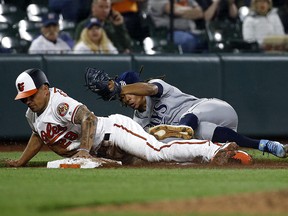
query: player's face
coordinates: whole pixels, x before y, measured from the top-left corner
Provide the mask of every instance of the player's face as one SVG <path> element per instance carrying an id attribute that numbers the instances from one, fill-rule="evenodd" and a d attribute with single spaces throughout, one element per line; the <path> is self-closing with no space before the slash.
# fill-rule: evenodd
<path id="1" fill-rule="evenodd" d="M 48 104 L 50 95 L 49 88 L 47 85 L 42 85 L 35 94 L 26 98 L 20 100 L 24 103 L 34 112 L 38 114 L 41 114 L 46 108 Z"/>
<path id="2" fill-rule="evenodd" d="M 140 110 L 138 111 L 142 112 L 146 110 L 146 100 L 145 96 L 140 96 L 129 94 L 124 94 L 126 95 L 121 95 L 121 101 L 126 105 L 130 107 L 135 110 Z"/>

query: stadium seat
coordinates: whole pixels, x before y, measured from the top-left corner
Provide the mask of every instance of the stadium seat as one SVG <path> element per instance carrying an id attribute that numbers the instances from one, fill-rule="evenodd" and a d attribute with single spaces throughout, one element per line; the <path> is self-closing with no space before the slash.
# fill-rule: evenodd
<path id="1" fill-rule="evenodd" d="M 234 22 L 229 20 L 219 20 L 215 21 L 211 21 L 206 23 L 206 29 L 208 41 L 209 51 L 212 52 L 257 52 L 259 51 L 258 44 L 256 43 L 249 43 L 244 41 L 242 35 L 242 22 L 239 20 Z"/>
<path id="2" fill-rule="evenodd" d="M 178 47 L 169 41 L 168 42 L 168 37 L 169 31 L 167 28 L 163 27 L 156 27 L 152 19 L 148 14 L 145 20 L 145 24 L 148 25 L 149 29 L 149 34 L 150 36 L 145 39 L 144 39 L 143 43 L 144 49 L 147 54 L 167 53 L 182 53 L 180 52 Z"/>
<path id="3" fill-rule="evenodd" d="M 31 41 L 37 37 L 39 34 L 40 36 L 40 31 L 42 24 L 42 22 L 36 22 L 28 20 L 21 20 L 18 24 L 18 29 L 20 38 L 25 40 L 27 41 Z"/>
<path id="4" fill-rule="evenodd" d="M 13 36 L 18 35 L 18 33 L 17 29 L 13 27 L 10 23 L 6 22 L 1 22 L 0 20 L 0 40 L 5 36 Z"/>
<path id="5" fill-rule="evenodd" d="M 26 9 L 27 16 L 29 21 L 36 22 L 40 22 L 42 21 L 42 17 L 48 13 L 49 11 L 47 6 L 36 4 L 31 4 L 27 6 L 27 11 Z"/>
<path id="6" fill-rule="evenodd" d="M 19 37 L 15 36 L 3 36 L 5 37 L 1 38 L 1 44 L 0 49 L 2 53 L 27 53 L 28 48 L 30 44 L 29 43 L 28 41 L 22 40 Z"/>
<path id="7" fill-rule="evenodd" d="M 43 5 L 44 6 L 48 6 L 49 2 L 49 0 L 30 0 L 29 2 L 32 4 Z"/>
<path id="8" fill-rule="evenodd" d="M 246 6 L 241 6 L 238 10 L 238 15 L 242 23 L 244 20 L 248 15 L 250 11 L 250 8 Z"/>
<path id="9" fill-rule="evenodd" d="M 59 26 L 61 32 L 64 33 L 68 34 L 72 39 L 75 31 L 76 25 L 76 23 L 71 21 L 65 20 L 63 19 L 62 15 L 60 15 Z"/>
<path id="10" fill-rule="evenodd" d="M 12 25 L 13 25 L 21 20 L 25 18 L 26 14 L 25 12 L 18 8 L 14 5 L 9 4 L 5 4 L 1 3 L 0 6 L 0 21 L 3 22 L 7 22 Z"/>
<path id="11" fill-rule="evenodd" d="M 145 53 L 151 55 L 155 54 L 168 53 L 181 53 L 181 49 L 179 49 L 175 44 L 171 44 L 166 38 L 153 37 L 152 35 L 152 37 L 148 37 L 144 39 L 143 44 Z"/>
<path id="12" fill-rule="evenodd" d="M 145 53 L 145 51 L 143 47 L 143 46 L 140 41 L 135 40 L 131 39 L 131 52 L 134 53 Z"/>

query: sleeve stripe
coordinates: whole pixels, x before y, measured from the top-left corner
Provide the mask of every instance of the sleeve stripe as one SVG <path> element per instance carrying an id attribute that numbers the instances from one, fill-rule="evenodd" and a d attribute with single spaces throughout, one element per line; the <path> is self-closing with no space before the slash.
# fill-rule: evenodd
<path id="1" fill-rule="evenodd" d="M 74 120 L 75 116 L 75 115 L 77 111 L 81 105 L 80 105 L 76 106 L 76 107 L 73 112 L 71 118 L 72 123 L 75 124 L 75 118 Z"/>
<path id="2" fill-rule="evenodd" d="M 151 83 L 155 85 L 158 87 L 158 93 L 156 95 L 150 96 L 153 97 L 160 98 L 162 96 L 163 92 L 163 86 L 159 83 L 155 82 Z"/>

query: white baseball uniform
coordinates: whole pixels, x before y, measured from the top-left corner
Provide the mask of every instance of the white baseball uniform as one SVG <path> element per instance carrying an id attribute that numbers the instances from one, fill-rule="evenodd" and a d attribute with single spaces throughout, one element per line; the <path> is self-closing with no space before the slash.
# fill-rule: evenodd
<path id="1" fill-rule="evenodd" d="M 101 142 L 109 139 L 110 143 L 116 146 L 125 152 L 140 158 L 151 162 L 164 161 L 168 162 L 172 161 L 179 162 L 190 162 L 197 158 L 201 157 L 203 162 L 209 162 L 213 157 L 219 146 L 207 140 L 176 140 L 166 143 L 160 142 L 153 136 L 149 134 L 137 123 L 130 118 L 119 114 L 115 114 L 108 117 L 97 117 L 98 121 L 94 143 L 92 149 L 96 151 Z M 50 97 L 48 105 L 44 112 L 39 116 L 28 108 L 26 115 L 28 121 L 33 131 L 39 135 L 45 144 L 50 145 L 58 145 L 68 151 L 77 149 L 80 145 L 81 131 L 81 125 L 74 123 L 74 116 L 78 109 L 83 104 L 67 96 L 62 90 L 55 88 L 50 88 Z"/>

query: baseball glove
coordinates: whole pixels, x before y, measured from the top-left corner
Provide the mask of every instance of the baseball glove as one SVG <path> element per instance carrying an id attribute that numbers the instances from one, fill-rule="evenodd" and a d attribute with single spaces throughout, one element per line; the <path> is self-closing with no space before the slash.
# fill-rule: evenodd
<path id="1" fill-rule="evenodd" d="M 114 89 L 110 90 L 108 85 L 110 80 L 112 80 L 107 73 L 102 70 L 97 69 L 93 68 L 88 68 L 86 69 L 85 78 L 86 86 L 93 92 L 99 95 L 103 100 L 108 101 L 116 99 L 120 95 L 121 91 L 121 85 L 114 81 Z"/>

